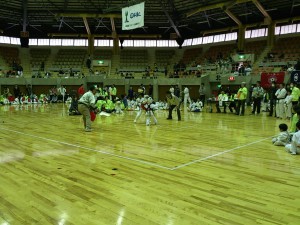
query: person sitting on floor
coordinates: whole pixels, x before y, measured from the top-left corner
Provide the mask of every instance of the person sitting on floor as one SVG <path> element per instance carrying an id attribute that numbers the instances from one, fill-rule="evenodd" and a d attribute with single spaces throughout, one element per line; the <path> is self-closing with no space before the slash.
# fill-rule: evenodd
<path id="1" fill-rule="evenodd" d="M 280 124 L 279 127 L 280 132 L 277 136 L 273 137 L 272 142 L 275 146 L 284 146 L 289 143 L 290 137 L 288 130 L 288 126 L 285 124 Z"/>

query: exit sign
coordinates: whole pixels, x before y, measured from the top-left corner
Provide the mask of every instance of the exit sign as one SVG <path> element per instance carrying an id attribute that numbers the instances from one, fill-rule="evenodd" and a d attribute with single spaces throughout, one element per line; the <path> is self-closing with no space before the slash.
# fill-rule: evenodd
<path id="1" fill-rule="evenodd" d="M 235 81 L 235 76 L 229 76 L 228 80 L 231 81 Z"/>

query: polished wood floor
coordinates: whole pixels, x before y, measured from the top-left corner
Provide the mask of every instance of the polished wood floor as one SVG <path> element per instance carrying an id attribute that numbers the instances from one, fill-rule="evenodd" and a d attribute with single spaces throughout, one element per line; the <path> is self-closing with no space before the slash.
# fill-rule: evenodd
<path id="1" fill-rule="evenodd" d="M 261 224 L 275 225 L 300 224 L 300 157 L 290 155 L 281 147 L 272 146 L 270 137 L 278 133 L 278 125 L 282 122 L 289 122 L 268 117 L 263 113 L 257 116 L 209 113 L 193 113 L 182 111 L 184 121 L 177 121 L 175 114 L 172 121 L 166 120 L 166 111 L 157 111 L 158 125 L 145 126 L 145 120 L 142 116 L 137 124 L 133 123 L 135 112 L 126 112 L 121 115 L 112 115 L 108 117 L 98 117 L 93 124 L 93 132 L 89 133 L 83 131 L 81 116 L 67 116 L 67 106 L 61 104 L 50 105 L 8 106 L 0 106 L 0 225 L 46 225 L 51 224 L 68 225 L 187 225 L 226 224 L 230 225 Z"/>

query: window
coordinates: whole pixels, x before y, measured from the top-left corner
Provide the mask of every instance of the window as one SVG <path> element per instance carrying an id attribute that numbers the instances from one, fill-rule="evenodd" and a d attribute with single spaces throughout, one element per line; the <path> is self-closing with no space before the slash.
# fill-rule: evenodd
<path id="1" fill-rule="evenodd" d="M 61 46 L 62 40 L 63 39 L 50 39 L 50 46 Z"/>
<path id="2" fill-rule="evenodd" d="M 198 45 L 202 44 L 203 40 L 203 38 L 201 37 L 199 38 L 194 38 L 192 44 L 193 45 Z"/>
<path id="3" fill-rule="evenodd" d="M 275 35 L 279 35 L 280 33 L 281 27 L 279 26 L 277 27 L 275 27 Z"/>
<path id="4" fill-rule="evenodd" d="M 156 40 L 145 40 L 145 47 L 156 47 Z"/>
<path id="5" fill-rule="evenodd" d="M 213 43 L 214 41 L 214 43 L 219 42 L 224 42 L 225 40 L 225 34 L 221 34 L 219 35 L 214 35 Z"/>
<path id="6" fill-rule="evenodd" d="M 74 40 L 72 39 L 62 39 L 62 41 L 61 45 L 64 46 L 74 46 Z"/>
<path id="7" fill-rule="evenodd" d="M 95 40 L 94 45 L 96 46 L 105 47 L 109 47 L 110 45 L 110 40 L 106 39 L 101 39 L 99 40 Z"/>
<path id="8" fill-rule="evenodd" d="M 296 33 L 297 27 L 297 25 L 296 24 L 292 24 L 292 25 L 281 26 L 281 30 L 280 34 L 281 34 Z"/>
<path id="9" fill-rule="evenodd" d="M 203 44 L 213 43 L 213 37 L 215 36 L 206 36 L 208 37 L 203 37 Z"/>
<path id="10" fill-rule="evenodd" d="M 11 37 L 10 40 L 11 40 L 11 44 L 18 45 L 20 44 L 20 39 L 19 38 L 15 38 Z"/>
<path id="11" fill-rule="evenodd" d="M 182 46 L 191 46 L 193 41 L 193 39 L 186 39 L 183 44 Z"/>
<path id="12" fill-rule="evenodd" d="M 32 46 L 37 46 L 38 44 L 38 39 L 29 39 L 29 45 Z"/>
<path id="13" fill-rule="evenodd" d="M 297 27 L 297 32 L 300 32 L 300 24 L 298 24 Z"/>
<path id="14" fill-rule="evenodd" d="M 247 30 L 245 33 L 245 39 L 250 38 L 251 38 L 251 34 L 253 32 L 251 30 Z"/>
<path id="15" fill-rule="evenodd" d="M 145 41 L 143 40 L 134 40 L 134 47 L 145 47 Z"/>
<path id="16" fill-rule="evenodd" d="M 5 36 L 0 36 L 0 43 L 9 44 L 10 44 L 10 38 Z"/>
<path id="17" fill-rule="evenodd" d="M 38 45 L 41 46 L 49 46 L 49 39 L 38 39 Z"/>
<path id="18" fill-rule="evenodd" d="M 169 43 L 169 47 L 178 47 L 178 45 L 176 41 L 177 40 L 170 40 L 168 41 Z"/>
<path id="19" fill-rule="evenodd" d="M 133 47 L 133 40 L 124 40 L 123 45 L 125 47 Z M 120 45 L 121 45 L 121 44 L 120 43 Z"/>
<path id="20" fill-rule="evenodd" d="M 74 46 L 87 46 L 87 40 L 83 39 L 75 39 L 74 42 Z"/>
<path id="21" fill-rule="evenodd" d="M 157 40 L 157 47 L 168 47 L 169 45 L 168 40 Z"/>
<path id="22" fill-rule="evenodd" d="M 266 30 L 267 29 L 264 28 L 260 29 L 252 30 L 251 34 L 251 38 L 261 37 L 266 36 Z"/>
<path id="23" fill-rule="evenodd" d="M 234 33 L 227 33 L 225 36 L 225 41 L 237 40 L 237 32 L 232 32 Z"/>

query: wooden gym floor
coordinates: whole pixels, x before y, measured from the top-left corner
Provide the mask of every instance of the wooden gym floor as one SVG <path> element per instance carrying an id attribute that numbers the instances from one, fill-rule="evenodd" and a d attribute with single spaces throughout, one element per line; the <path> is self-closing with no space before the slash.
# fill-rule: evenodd
<path id="1" fill-rule="evenodd" d="M 67 106 L 62 104 L 46 105 L 6 106 L 0 107 L 0 225 L 46 225 L 50 224 L 67 225 L 197 225 L 215 224 L 242 225 L 248 224 L 291 225 L 300 224 L 300 158 L 286 153 L 283 147 L 276 147 L 271 144 L 271 136 L 278 134 L 278 124 L 286 121 L 268 117 L 265 112 L 257 116 L 250 116 L 249 109 L 246 116 L 238 116 L 228 113 L 193 113 L 182 111 L 184 121 L 178 121 L 174 112 L 172 121 L 166 120 L 167 111 L 157 111 L 158 125 L 145 126 L 144 115 L 137 124 L 133 123 L 135 112 L 126 112 L 121 115 L 112 115 L 108 117 L 98 117 L 93 124 L 93 132 L 89 133 L 83 131 L 81 116 L 67 116 Z"/>

